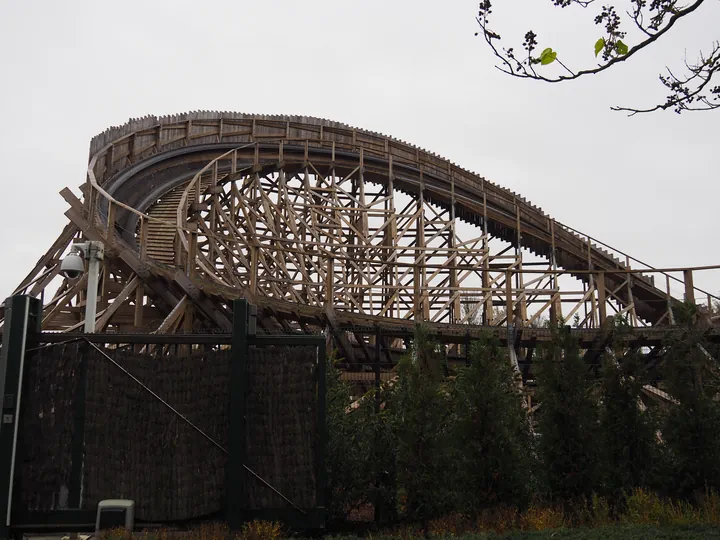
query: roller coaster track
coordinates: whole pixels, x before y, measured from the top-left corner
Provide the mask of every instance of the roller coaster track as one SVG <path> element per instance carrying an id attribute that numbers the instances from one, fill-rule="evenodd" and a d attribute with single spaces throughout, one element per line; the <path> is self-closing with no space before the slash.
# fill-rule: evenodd
<path id="1" fill-rule="evenodd" d="M 108 255 L 104 264 L 96 329 L 123 332 L 139 329 L 161 333 L 202 328 L 229 330 L 229 301 L 245 296 L 260 308 L 265 324 L 287 329 L 307 326 L 336 328 L 407 327 L 419 321 L 457 333 L 470 322 L 491 326 L 532 326 L 544 319 L 576 319 L 581 328 L 598 328 L 612 315 L 622 315 L 635 327 L 672 325 L 673 287 L 690 301 L 711 303 L 716 298 L 694 286 L 692 269 L 657 270 L 555 220 L 524 198 L 438 156 L 394 138 L 317 118 L 209 112 L 196 112 L 173 116 L 140 118 L 107 130 L 93 139 L 82 201 L 66 188 L 62 193 L 70 205 L 68 226 L 14 293 L 39 294 L 59 279 L 59 261 L 75 238 L 104 241 Z M 45 297 L 44 330 L 73 331 L 83 324 L 84 282 L 63 280 L 55 292 Z"/>

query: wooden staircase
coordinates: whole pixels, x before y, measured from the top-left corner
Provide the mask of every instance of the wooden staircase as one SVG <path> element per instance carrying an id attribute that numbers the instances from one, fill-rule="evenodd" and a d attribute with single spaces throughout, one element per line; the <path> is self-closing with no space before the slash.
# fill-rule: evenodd
<path id="1" fill-rule="evenodd" d="M 185 182 L 165 194 L 154 204 L 150 207 L 147 213 L 151 218 L 148 222 L 147 256 L 155 261 L 165 265 L 176 266 L 176 250 L 179 246 L 176 227 L 177 219 L 177 210 L 187 185 Z M 190 201 L 195 200 L 195 187 L 188 194 L 186 210 L 190 208 Z M 208 187 L 209 181 L 204 179 L 201 183 L 201 193 Z"/>

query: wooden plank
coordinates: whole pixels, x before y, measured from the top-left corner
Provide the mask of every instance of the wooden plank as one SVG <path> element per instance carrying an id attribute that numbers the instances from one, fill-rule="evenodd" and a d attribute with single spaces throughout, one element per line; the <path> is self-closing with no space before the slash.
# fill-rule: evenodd
<path id="1" fill-rule="evenodd" d="M 693 281 L 693 270 L 687 269 L 683 271 L 685 294 L 685 301 L 690 303 L 695 304 L 695 291 Z"/>
<path id="2" fill-rule="evenodd" d="M 184 295 L 177 304 L 176 304 L 168 315 L 154 332 L 160 334 L 165 333 L 177 323 L 179 319 L 183 314 L 185 309 L 189 301 L 188 295 Z"/>
<path id="3" fill-rule="evenodd" d="M 136 288 L 140 282 L 139 276 L 133 276 L 133 277 L 122 290 L 113 300 L 113 301 L 104 312 L 102 316 L 98 318 L 95 327 L 95 332 L 99 332 L 102 331 L 109 321 L 112 316 Z"/>

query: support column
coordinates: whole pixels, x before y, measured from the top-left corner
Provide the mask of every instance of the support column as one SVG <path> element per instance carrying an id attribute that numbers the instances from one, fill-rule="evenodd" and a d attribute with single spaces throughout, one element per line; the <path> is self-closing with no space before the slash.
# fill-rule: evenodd
<path id="1" fill-rule="evenodd" d="M 550 312 L 551 322 L 554 328 L 562 318 L 562 299 L 559 292 L 556 251 L 555 236 L 555 220 L 550 220 L 551 246 L 551 269 L 553 273 L 552 282 L 552 302 Z"/>
<path id="2" fill-rule="evenodd" d="M 484 304 L 483 311 L 482 324 L 490 326 L 494 324 L 493 296 L 490 286 L 490 252 L 488 226 L 487 205 L 487 200 L 486 193 L 483 192 L 483 260 L 482 285 L 482 295 L 487 295 Z"/>
<path id="3" fill-rule="evenodd" d="M 590 327 L 596 327 L 597 304 L 595 294 L 595 287 L 594 276 L 591 272 L 589 275 L 589 282 L 588 286 L 591 293 L 590 300 L 591 311 L 590 312 Z M 594 270 L 594 265 L 592 259 L 592 244 L 589 236 L 588 235 L 587 240 L 588 270 Z"/>
<path id="4" fill-rule="evenodd" d="M 455 299 L 451 301 L 451 313 L 448 322 L 454 324 L 461 319 L 461 301 L 458 289 L 459 288 L 457 266 L 456 231 L 456 219 L 454 178 L 452 173 L 452 169 L 449 163 L 447 173 L 451 185 L 450 218 L 451 223 L 448 247 L 450 251 L 450 274 L 449 278 L 450 290 L 450 299 L 457 295 Z"/>
<path id="5" fill-rule="evenodd" d="M 666 294 L 667 310 L 669 322 L 670 325 L 674 325 L 675 323 L 674 315 L 672 307 L 672 299 L 670 285 L 670 276 L 666 273 Z"/>
<path id="6" fill-rule="evenodd" d="M 40 330 L 42 307 L 38 299 L 25 295 L 18 295 L 6 299 L 5 324 L 3 332 L 2 351 L 0 355 L 0 389 L 2 401 L 2 418 L 0 424 L 0 512 L 0 540 L 10 539 L 10 521 L 13 504 L 13 488 L 15 477 L 15 465 L 19 460 L 17 454 L 17 442 L 21 405 L 23 376 L 26 346 L 31 335 Z"/>
<path id="7" fill-rule="evenodd" d="M 693 274 L 692 270 L 686 269 L 683 273 L 685 288 L 685 301 L 695 305 L 695 300 L 693 278 Z"/>
<path id="8" fill-rule="evenodd" d="M 598 294 L 599 323 L 601 327 L 604 323 L 607 315 L 606 308 L 606 300 L 605 279 L 605 275 L 603 272 L 599 272 L 596 277 L 596 283 Z"/>

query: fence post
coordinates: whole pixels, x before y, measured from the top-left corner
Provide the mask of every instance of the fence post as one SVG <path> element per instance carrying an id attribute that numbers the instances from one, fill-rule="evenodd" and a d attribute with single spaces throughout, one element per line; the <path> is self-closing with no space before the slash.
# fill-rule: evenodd
<path id="1" fill-rule="evenodd" d="M 243 497 L 244 469 L 246 458 L 246 425 L 245 416 L 246 380 L 246 360 L 248 349 L 247 331 L 248 327 L 249 306 L 246 299 L 235 299 L 233 303 L 233 331 L 231 349 L 231 358 L 229 400 L 228 458 L 226 469 L 226 520 L 231 531 L 240 530 L 244 519 Z"/>
<path id="2" fill-rule="evenodd" d="M 9 540 L 14 486 L 18 431 L 21 406 L 23 376 L 26 345 L 32 334 L 39 329 L 40 313 L 41 308 L 39 300 L 27 295 L 18 295 L 5 299 L 5 321 L 2 340 L 2 351 L 0 355 L 0 387 L 2 402 L 2 420 L 0 424 L 0 509 L 3 513 L 0 517 L 0 540 Z"/>

